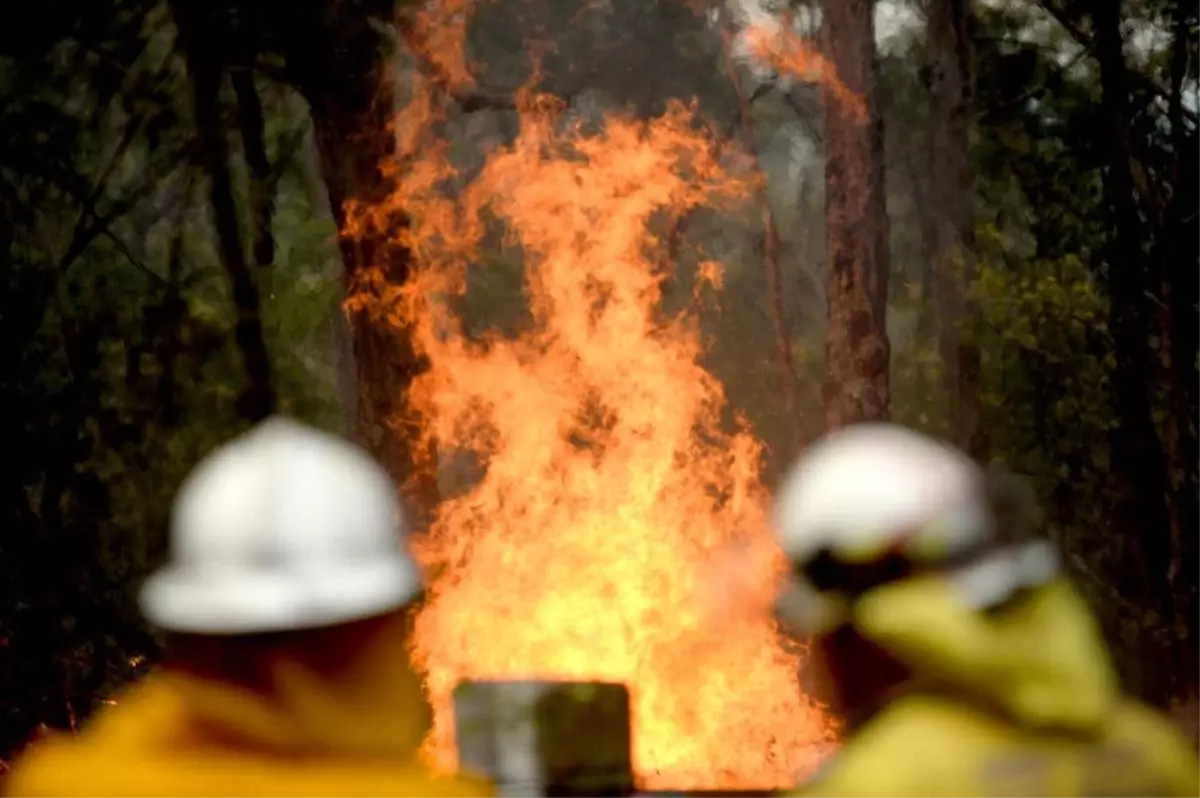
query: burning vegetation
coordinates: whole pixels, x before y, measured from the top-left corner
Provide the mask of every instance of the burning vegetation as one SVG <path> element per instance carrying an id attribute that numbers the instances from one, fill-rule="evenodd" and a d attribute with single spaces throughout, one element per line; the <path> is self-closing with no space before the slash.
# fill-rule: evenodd
<path id="1" fill-rule="evenodd" d="M 701 206 L 731 208 L 750 193 L 748 170 L 729 170 L 712 133 L 680 102 L 650 121 L 613 113 L 589 127 L 566 119 L 561 103 L 530 85 L 516 96 L 520 132 L 471 175 L 456 175 L 440 136 L 439 95 L 471 82 L 460 48 L 466 10 L 459 3 L 427 9 L 408 32 L 421 51 L 411 101 L 396 118 L 399 157 L 393 165 L 394 192 L 383 202 L 358 208 L 346 233 L 385 230 L 412 259 L 411 278 L 380 310 L 408 328 L 430 367 L 414 382 L 409 400 L 425 435 L 441 450 L 473 453 L 484 474 L 468 491 L 444 499 L 418 552 L 434 581 L 415 626 L 414 652 L 436 713 L 426 752 L 439 766 L 455 765 L 452 690 L 466 679 L 535 678 L 620 681 L 631 687 L 635 768 L 644 787 L 782 787 L 812 764 L 811 746 L 829 737 L 829 722 L 798 686 L 799 654 L 783 642 L 768 619 L 705 609 L 706 567 L 714 552 L 735 544 L 770 547 L 759 468 L 761 446 L 748 429 L 722 428 L 723 385 L 700 365 L 701 344 L 693 311 L 671 314 L 662 309 L 662 283 L 671 274 L 655 231 L 656 220 Z M 484 250 L 499 237 L 522 254 L 528 320 L 517 334 L 469 335 L 454 308 Z M 760 579 L 736 593 L 739 602 L 770 602 L 776 560 L 766 557 Z M 801 62 L 798 40 L 775 36 L 771 60 Z M 719 266 L 705 261 L 696 278 L 719 288 Z"/>

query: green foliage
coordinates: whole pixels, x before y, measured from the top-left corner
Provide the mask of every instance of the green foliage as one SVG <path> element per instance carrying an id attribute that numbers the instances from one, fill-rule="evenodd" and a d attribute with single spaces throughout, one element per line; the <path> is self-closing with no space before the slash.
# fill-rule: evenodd
<path id="1" fill-rule="evenodd" d="M 6 408 L 0 428 L 8 453 L 0 470 L 0 520 L 6 532 L 0 547 L 0 639 L 7 655 L 0 662 L 0 757 L 6 757 L 40 724 L 71 727 L 156 653 L 155 643 L 142 626 L 133 598 L 144 575 L 162 559 L 172 494 L 198 458 L 245 426 L 234 405 L 243 380 L 229 289 L 215 249 L 204 182 L 188 156 L 193 134 L 187 119 L 188 86 L 161 7 L 132 2 L 97 6 L 96 17 L 47 12 L 29 28 L 44 40 L 38 49 L 0 34 L 0 314 L 0 401 Z M 332 223 L 313 184 L 312 165 L 292 160 L 279 181 L 275 230 L 279 244 L 276 262 L 258 275 L 282 408 L 327 427 L 337 423 L 332 323 L 339 291 Z M 295 133 L 308 125 L 302 102 L 269 102 L 268 142 L 274 158 L 293 158 Z M 243 168 L 235 189 L 244 207 L 251 188 Z"/>
<path id="2" fill-rule="evenodd" d="M 278 244 L 275 261 L 260 283 L 263 299 L 264 334 L 272 357 L 273 374 L 280 399 L 280 411 L 328 429 L 338 429 L 339 423 L 336 323 L 340 312 L 341 285 L 340 262 L 335 245 L 336 230 L 331 220 L 289 183 L 285 181 L 279 194 L 274 223 L 275 234 Z"/>
<path id="3" fill-rule="evenodd" d="M 978 246 L 977 277 L 971 293 L 982 311 L 977 333 L 983 357 L 983 404 L 995 453 L 1017 471 L 1028 475 L 1040 487 L 1043 497 L 1052 508 L 1069 492 L 1078 500 L 1102 498 L 1107 470 L 1107 434 L 1113 423 L 1108 381 L 1113 359 L 1106 327 L 1107 302 L 1086 265 L 1072 254 L 1052 261 L 1012 257 L 998 229 L 982 223 L 976 231 Z M 1072 503 L 1069 518 L 1058 519 L 1080 531 L 1100 520 L 1080 513 L 1102 505 Z"/>
<path id="4" fill-rule="evenodd" d="M 945 410 L 946 400 L 943 382 L 944 364 L 933 340 L 924 340 L 917 336 L 910 336 L 893 348 L 891 374 L 891 415 L 893 420 L 931 434 L 944 437 L 950 434 L 949 413 Z"/>

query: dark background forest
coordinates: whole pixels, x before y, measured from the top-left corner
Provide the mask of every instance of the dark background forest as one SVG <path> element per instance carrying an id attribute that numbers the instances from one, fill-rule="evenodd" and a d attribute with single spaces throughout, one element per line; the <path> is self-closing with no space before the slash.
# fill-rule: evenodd
<path id="1" fill-rule="evenodd" d="M 867 108 L 865 124 L 837 108 L 824 91 L 730 57 L 727 33 L 737 9 L 701 0 L 612 0 L 582 16 L 583 0 L 494 0 L 468 16 L 467 51 L 477 66 L 475 86 L 459 89 L 408 46 L 419 9 L 381 0 L 97 0 L 0 6 L 0 446 L 0 760 L 10 758 L 41 727 L 72 728 L 158 657 L 158 641 L 140 620 L 132 597 L 143 575 L 164 557 L 170 501 L 184 474 L 216 443 L 279 411 L 362 440 L 404 485 L 419 526 L 460 466 L 449 453 L 416 452 L 404 424 L 404 387 L 422 367 L 400 325 L 342 308 L 363 270 L 382 266 L 387 283 L 404 284 L 411 265 L 404 250 L 379 239 L 338 237 L 352 203 L 386 196 L 395 141 L 390 122 L 407 73 L 424 70 L 444 92 L 447 136 L 467 161 L 515 136 L 515 90 L 530 76 L 530 42 L 554 42 L 541 67 L 541 86 L 571 109 L 622 109 L 648 118 L 671 98 L 696 99 L 701 114 L 753 152 L 765 181 L 747 213 L 685 220 L 727 269 L 719 306 L 702 310 L 706 364 L 767 446 L 766 480 L 824 429 L 855 419 L 887 417 L 934 432 L 1025 477 L 1039 495 L 1050 535 L 1102 623 L 1127 689 L 1170 711 L 1194 734 L 1197 688 L 1198 375 L 1197 6 L 1177 0 L 828 0 L 792 0 L 767 7 L 810 36 Z M 500 251 L 471 276 L 466 315 L 480 329 L 517 324 L 521 263 Z"/>

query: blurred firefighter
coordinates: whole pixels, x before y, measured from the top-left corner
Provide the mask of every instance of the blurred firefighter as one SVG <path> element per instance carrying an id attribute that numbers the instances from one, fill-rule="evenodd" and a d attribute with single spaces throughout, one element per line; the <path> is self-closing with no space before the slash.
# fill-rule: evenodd
<path id="1" fill-rule="evenodd" d="M 349 442 L 276 417 L 213 452 L 184 482 L 173 508 L 170 562 L 146 582 L 139 599 L 146 618 L 169 635 L 167 663 L 111 706 L 101 709 L 79 735 L 35 743 L 10 774 L 7 793 L 19 796 L 119 795 L 124 796 L 492 796 L 491 785 L 465 777 L 438 777 L 421 766 L 415 754 L 432 718 L 405 648 L 409 611 L 423 590 L 419 570 L 403 546 L 404 522 L 389 478 L 375 462 Z"/>
<path id="2" fill-rule="evenodd" d="M 998 796 L 1200 795 L 1200 761 L 1164 717 L 1121 694 L 1098 629 L 1080 597 L 1059 572 L 1054 549 L 1031 535 L 1037 519 L 1033 499 L 1015 479 L 978 468 L 966 455 L 900 426 L 864 423 L 832 434 L 809 449 L 783 479 L 774 510 L 776 534 L 794 570 L 775 608 L 782 625 L 799 638 L 810 640 L 819 689 L 844 724 L 844 745 L 797 794 L 827 795 Z"/>

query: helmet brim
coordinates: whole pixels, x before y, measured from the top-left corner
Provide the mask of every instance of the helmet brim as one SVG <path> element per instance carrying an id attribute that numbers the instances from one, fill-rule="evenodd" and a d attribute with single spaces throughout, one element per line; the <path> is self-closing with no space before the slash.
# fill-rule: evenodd
<path id="1" fill-rule="evenodd" d="M 341 624 L 382 614 L 405 605 L 418 596 L 422 589 L 422 578 L 414 562 L 398 557 L 358 564 L 354 567 L 321 572 L 279 573 L 241 569 L 223 571 L 167 566 L 152 574 L 141 590 L 139 601 L 144 616 L 152 624 L 166 631 L 200 634 L 235 635 L 288 631 Z"/>

